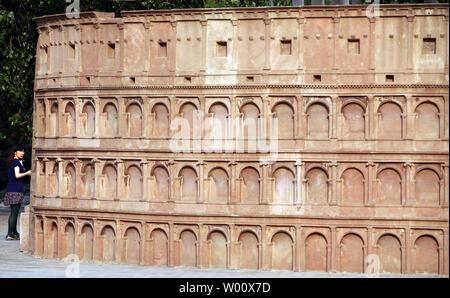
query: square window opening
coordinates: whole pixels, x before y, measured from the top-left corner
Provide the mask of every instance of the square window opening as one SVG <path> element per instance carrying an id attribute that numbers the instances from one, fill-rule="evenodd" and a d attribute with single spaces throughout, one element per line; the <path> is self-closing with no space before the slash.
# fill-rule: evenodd
<path id="1" fill-rule="evenodd" d="M 423 40 L 423 44 L 422 53 L 425 54 L 436 54 L 436 39 L 434 38 L 424 38 Z"/>
<path id="2" fill-rule="evenodd" d="M 167 57 L 167 42 L 159 42 L 158 45 L 159 43 L 158 56 L 161 57 Z"/>
<path id="3" fill-rule="evenodd" d="M 108 58 L 110 59 L 114 59 L 115 57 L 115 44 L 109 43 L 108 46 L 107 50 L 108 52 Z"/>
<path id="4" fill-rule="evenodd" d="M 360 53 L 360 40 L 358 39 L 348 39 L 348 54 L 351 55 L 359 55 Z"/>
<path id="5" fill-rule="evenodd" d="M 385 79 L 386 77 L 386 82 L 394 82 L 394 75 L 386 75 L 386 76 Z"/>
<path id="6" fill-rule="evenodd" d="M 74 59 L 75 57 L 75 44 L 69 44 L 69 59 Z"/>
<path id="7" fill-rule="evenodd" d="M 291 40 L 281 40 L 280 47 L 280 55 L 291 55 L 292 53 L 292 44 Z"/>
<path id="8" fill-rule="evenodd" d="M 218 41 L 216 44 L 216 56 L 219 57 L 227 57 L 227 42 L 223 41 Z"/>

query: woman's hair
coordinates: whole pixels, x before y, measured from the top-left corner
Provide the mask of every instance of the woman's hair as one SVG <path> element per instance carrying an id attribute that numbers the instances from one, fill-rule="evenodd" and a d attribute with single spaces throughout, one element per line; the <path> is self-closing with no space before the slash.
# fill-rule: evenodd
<path id="1" fill-rule="evenodd" d="M 20 151 L 24 151 L 24 146 L 19 144 L 15 146 L 13 151 L 11 152 L 9 157 L 7 161 L 7 167 L 9 167 L 15 157 L 15 152 Z"/>

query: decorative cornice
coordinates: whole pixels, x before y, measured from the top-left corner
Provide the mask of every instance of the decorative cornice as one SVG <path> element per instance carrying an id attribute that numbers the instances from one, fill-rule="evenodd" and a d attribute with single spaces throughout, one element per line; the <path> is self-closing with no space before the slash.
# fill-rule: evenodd
<path id="1" fill-rule="evenodd" d="M 58 87 L 36 88 L 34 91 L 39 92 L 59 90 L 101 90 L 118 89 L 122 90 L 131 89 L 169 90 L 198 89 L 355 89 L 394 88 L 398 89 L 399 88 L 405 89 L 406 88 L 422 88 L 433 89 L 440 88 L 449 89 L 449 84 L 291 84 L 287 85 L 279 84 L 259 84 L 257 85 L 136 85 L 130 86 L 120 85 L 104 86 L 106 85 L 98 86 L 82 86 Z"/>
<path id="2" fill-rule="evenodd" d="M 67 15 L 64 13 L 62 14 L 46 15 L 38 17 L 33 18 L 33 20 L 39 25 L 59 21 L 66 21 L 68 20 Z M 84 20 L 88 19 L 109 18 L 114 18 L 115 16 L 114 12 L 104 12 L 91 11 L 87 12 L 80 12 L 79 14 L 79 18 L 76 20 L 80 19 Z M 73 23 L 73 19 L 68 19 L 72 21 Z"/>
<path id="3" fill-rule="evenodd" d="M 289 14 L 293 12 L 324 11 L 328 12 L 337 11 L 343 12 L 347 11 L 364 10 L 369 6 L 366 4 L 357 5 L 353 4 L 351 5 L 313 5 L 303 6 L 281 7 L 241 7 L 219 8 L 200 8 L 182 9 L 160 10 L 145 10 L 123 11 L 120 13 L 122 17 L 153 16 L 162 15 L 171 15 L 175 14 L 180 15 L 186 14 L 187 15 L 212 14 L 231 13 L 236 13 L 243 14 L 248 13 L 252 14 L 259 13 L 263 14 L 262 17 L 270 12 L 285 12 Z M 409 8 L 422 9 L 444 8 L 448 8 L 448 4 L 444 3 L 423 3 L 419 4 L 379 4 L 379 9 L 404 10 Z"/>
<path id="4" fill-rule="evenodd" d="M 67 18 L 66 13 L 60 14 L 40 16 L 32 19 L 40 26 L 51 25 L 59 22 L 63 25 L 72 25 L 75 23 L 92 24 L 96 23 L 127 22 L 148 22 L 150 18 L 154 21 L 165 21 L 176 22 L 179 17 L 192 20 L 201 21 L 207 20 L 209 15 L 215 20 L 219 15 L 221 19 L 227 20 L 253 18 L 264 19 L 270 16 L 270 18 L 278 18 L 285 17 L 294 19 L 301 18 L 308 18 L 313 14 L 323 17 L 333 18 L 346 17 L 366 17 L 367 4 L 354 5 L 317 5 L 282 7 L 240 7 L 218 8 L 200 8 L 182 9 L 121 11 L 121 17 L 116 18 L 114 12 L 100 12 L 96 11 L 80 12 L 79 16 L 76 20 Z M 379 4 L 377 7 L 381 17 L 389 17 L 393 14 L 398 16 L 413 17 L 416 15 L 441 15 L 448 20 L 448 12 L 442 11 L 449 8 L 447 3 L 420 3 L 418 4 Z M 270 14 L 277 13 L 273 17 Z M 369 21 L 374 19 L 369 17 Z"/>

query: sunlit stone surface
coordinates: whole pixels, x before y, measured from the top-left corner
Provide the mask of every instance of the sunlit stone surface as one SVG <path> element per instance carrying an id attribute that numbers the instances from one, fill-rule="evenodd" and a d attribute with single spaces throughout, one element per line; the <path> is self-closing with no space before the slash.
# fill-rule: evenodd
<path id="1" fill-rule="evenodd" d="M 448 75 L 448 4 L 424 4 L 420 5 L 382 5 L 373 14 L 362 5 L 261 8 L 209 9 L 122 12 L 116 19 L 112 13 L 87 12 L 72 20 L 61 14 L 36 18 L 39 35 L 36 72 L 31 205 L 23 215 L 24 228 L 29 227 L 28 235 L 23 233 L 21 249 L 46 258 L 63 258 L 73 253 L 83 260 L 162 266 L 241 269 L 346 272 L 430 273 L 448 275 L 449 121 Z"/>

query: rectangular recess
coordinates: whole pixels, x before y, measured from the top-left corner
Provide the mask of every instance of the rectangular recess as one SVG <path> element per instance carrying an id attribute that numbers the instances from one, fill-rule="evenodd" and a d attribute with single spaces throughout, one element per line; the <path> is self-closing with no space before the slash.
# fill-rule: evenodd
<path id="1" fill-rule="evenodd" d="M 292 41 L 290 40 L 281 40 L 280 43 L 280 55 L 291 55 L 292 53 Z"/>
<path id="2" fill-rule="evenodd" d="M 227 57 L 227 42 L 225 41 L 217 41 L 216 44 L 216 56 L 219 57 Z"/>
<path id="3" fill-rule="evenodd" d="M 423 38 L 423 42 L 422 53 L 425 54 L 436 54 L 436 39 L 434 38 Z"/>
<path id="4" fill-rule="evenodd" d="M 359 55 L 360 53 L 360 40 L 358 39 L 348 39 L 348 45 L 347 50 L 348 48 L 348 54 L 351 55 Z"/>
<path id="5" fill-rule="evenodd" d="M 115 57 L 115 44 L 113 43 L 108 43 L 107 51 L 107 55 L 109 59 L 114 59 Z"/>
<path id="6" fill-rule="evenodd" d="M 167 42 L 158 42 L 159 47 L 158 48 L 158 57 L 167 57 Z"/>
<path id="7" fill-rule="evenodd" d="M 48 48 L 46 47 L 44 47 L 41 52 L 43 59 L 42 57 L 42 62 L 45 63 L 47 63 L 48 59 Z"/>
<path id="8" fill-rule="evenodd" d="M 68 54 L 69 59 L 75 59 L 75 44 L 69 44 L 69 56 Z"/>

